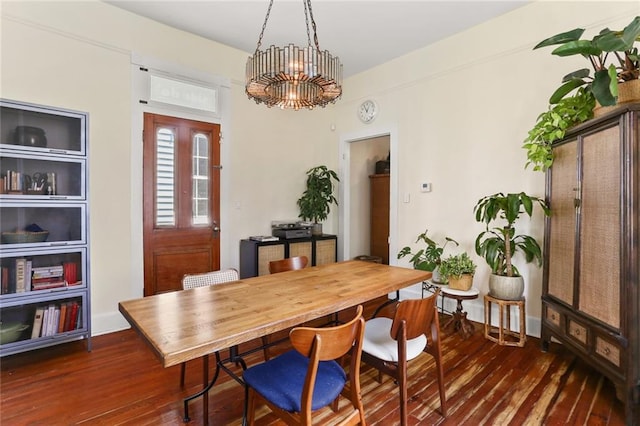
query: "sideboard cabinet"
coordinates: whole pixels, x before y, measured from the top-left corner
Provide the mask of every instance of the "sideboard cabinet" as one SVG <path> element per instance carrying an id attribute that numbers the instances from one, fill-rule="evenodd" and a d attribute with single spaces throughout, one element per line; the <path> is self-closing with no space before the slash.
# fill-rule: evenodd
<path id="1" fill-rule="evenodd" d="M 325 234 L 320 236 L 314 236 L 306 238 L 286 239 L 281 239 L 277 241 L 260 242 L 248 239 L 241 240 L 240 245 L 240 278 L 246 278 L 265 275 L 269 275 L 269 262 L 286 258 L 298 256 L 306 256 L 309 260 L 309 266 L 316 266 L 336 262 L 337 258 L 337 237 L 334 235 Z"/>
<path id="2" fill-rule="evenodd" d="M 541 331 L 542 347 L 547 350 L 552 336 L 612 381 L 615 385 L 618 398 L 624 402 L 627 424 L 640 424 L 640 304 L 639 280 L 640 262 L 638 251 L 640 243 L 640 147 L 640 104 L 633 104 L 582 124 L 553 146 L 554 162 L 546 177 L 546 198 L 552 214 L 546 219 Z"/>
<path id="3" fill-rule="evenodd" d="M 0 357 L 79 339 L 87 339 L 87 350 L 91 349 L 88 220 L 89 215 L 87 138 L 89 116 L 85 113 L 6 100 L 0 100 L 0 340 Z"/>

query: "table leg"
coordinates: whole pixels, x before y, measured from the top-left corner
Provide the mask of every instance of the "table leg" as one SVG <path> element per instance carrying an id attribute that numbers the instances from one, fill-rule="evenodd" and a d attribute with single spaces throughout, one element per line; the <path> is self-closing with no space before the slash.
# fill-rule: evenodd
<path id="1" fill-rule="evenodd" d="M 463 311 L 462 299 L 457 299 L 457 304 L 456 311 L 452 315 L 452 316 L 444 326 L 444 329 L 448 332 L 454 332 L 459 331 L 463 339 L 466 339 L 470 336 L 475 332 L 475 328 L 473 324 L 467 319 L 467 313 Z"/>
<path id="2" fill-rule="evenodd" d="M 215 352 L 216 362 L 216 369 L 213 378 L 208 382 L 208 356 L 203 357 L 204 370 L 203 375 L 204 382 L 203 386 L 205 386 L 202 390 L 188 397 L 183 400 L 184 410 L 184 414 L 183 421 L 186 423 L 190 421 L 188 406 L 188 403 L 192 400 L 197 398 L 203 395 L 203 419 L 205 424 L 208 424 L 208 392 L 214 385 L 219 375 L 221 362 L 219 353 Z"/>

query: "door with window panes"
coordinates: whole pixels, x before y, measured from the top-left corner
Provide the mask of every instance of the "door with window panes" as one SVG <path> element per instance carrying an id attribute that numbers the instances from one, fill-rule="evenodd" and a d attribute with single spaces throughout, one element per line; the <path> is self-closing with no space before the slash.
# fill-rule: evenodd
<path id="1" fill-rule="evenodd" d="M 144 113 L 143 201 L 144 277 L 144 296 L 182 289 L 181 280 L 185 274 L 206 272 L 219 269 L 219 197 L 220 185 L 219 146 L 220 125 L 154 114 Z"/>

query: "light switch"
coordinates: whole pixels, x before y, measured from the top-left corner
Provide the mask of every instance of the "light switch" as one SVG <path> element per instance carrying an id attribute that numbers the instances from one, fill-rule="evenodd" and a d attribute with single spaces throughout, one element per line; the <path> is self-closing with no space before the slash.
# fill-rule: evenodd
<path id="1" fill-rule="evenodd" d="M 421 192 L 431 192 L 432 188 L 432 184 L 429 182 L 427 183 L 422 183 L 421 186 Z"/>

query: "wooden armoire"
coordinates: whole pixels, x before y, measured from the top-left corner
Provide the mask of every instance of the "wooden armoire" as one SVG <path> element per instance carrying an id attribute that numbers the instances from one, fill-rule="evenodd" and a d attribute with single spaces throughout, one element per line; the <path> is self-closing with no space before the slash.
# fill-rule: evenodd
<path id="1" fill-rule="evenodd" d="M 552 214 L 546 219 L 542 303 L 541 341 L 543 350 L 547 350 L 552 337 L 583 359 L 615 384 L 617 396 L 625 405 L 626 422 L 630 425 L 640 425 L 640 301 L 639 282 L 640 260 L 639 256 L 640 234 L 640 147 L 640 104 L 631 104 L 579 125 L 553 146 L 554 162 L 546 177 L 546 199 Z"/>
<path id="2" fill-rule="evenodd" d="M 374 174 L 369 176 L 370 182 L 370 255 L 382 258 L 382 264 L 389 264 L 389 221 L 390 199 L 390 174 Z"/>

